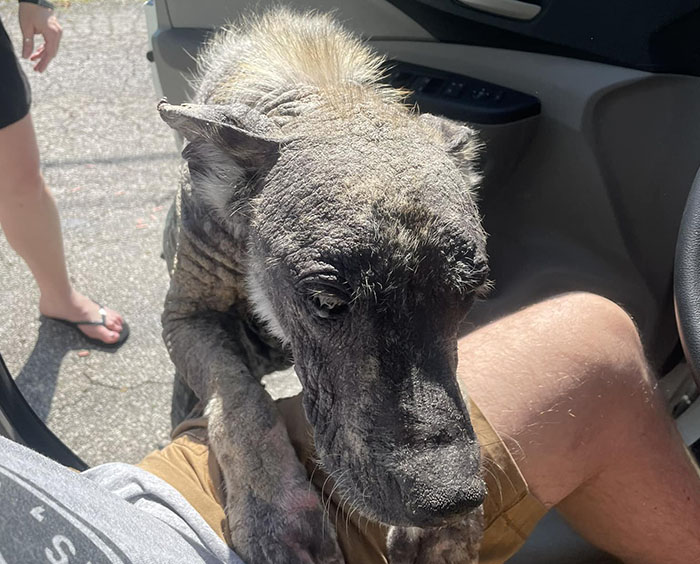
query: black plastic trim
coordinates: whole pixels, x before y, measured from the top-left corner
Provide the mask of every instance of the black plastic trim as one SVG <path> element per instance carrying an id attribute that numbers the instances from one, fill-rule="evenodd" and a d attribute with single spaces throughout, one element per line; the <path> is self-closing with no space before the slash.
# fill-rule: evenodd
<path id="1" fill-rule="evenodd" d="M 63 465 L 79 471 L 87 470 L 88 465 L 81 459 L 54 434 L 35 413 L 24 397 L 15 383 L 1 355 L 0 356 L 0 426 L 10 425 L 10 429 L 2 428 L 2 434 Z"/>

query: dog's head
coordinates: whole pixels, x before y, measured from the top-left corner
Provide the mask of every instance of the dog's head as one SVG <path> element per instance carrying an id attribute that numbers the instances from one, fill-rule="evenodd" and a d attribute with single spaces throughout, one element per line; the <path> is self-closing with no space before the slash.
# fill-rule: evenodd
<path id="1" fill-rule="evenodd" d="M 366 514 L 384 522 L 399 525 L 430 526 L 443 524 L 481 504 L 484 494 L 478 445 L 456 378 L 458 327 L 487 280 L 485 237 L 472 193 L 478 177 L 471 167 L 475 142 L 473 132 L 464 126 L 431 116 L 384 116 L 365 113 L 332 120 L 311 118 L 281 137 L 250 132 L 245 120 L 216 117 L 216 124 L 199 129 L 221 148 L 228 144 L 228 156 L 238 169 L 228 177 L 245 201 L 249 243 L 248 279 L 251 302 L 274 334 L 290 346 L 303 387 L 305 412 L 312 426 L 320 463 L 338 483 L 339 490 Z M 211 177 L 211 167 L 202 166 L 209 153 L 190 142 L 190 169 L 194 183 Z M 255 172 L 242 182 L 246 166 Z"/>

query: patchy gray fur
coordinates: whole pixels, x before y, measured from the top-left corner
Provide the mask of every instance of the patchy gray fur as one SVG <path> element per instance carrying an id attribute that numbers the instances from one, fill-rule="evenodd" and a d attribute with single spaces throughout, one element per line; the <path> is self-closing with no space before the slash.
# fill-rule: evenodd
<path id="1" fill-rule="evenodd" d="M 483 508 L 478 508 L 468 518 L 462 521 L 442 527 L 427 529 L 391 527 L 387 540 L 387 550 L 390 564 L 450 564 L 478 562 L 479 543 L 473 541 L 480 538 L 483 527 Z"/>
<path id="2" fill-rule="evenodd" d="M 337 480 L 339 491 L 368 517 L 399 527 L 423 527 L 424 546 L 445 546 L 445 532 L 465 531 L 455 548 L 469 545 L 473 562 L 480 535 L 479 506 L 483 498 L 479 446 L 455 378 L 457 329 L 487 277 L 485 237 L 472 193 L 479 179 L 471 164 L 478 144 L 468 127 L 430 115 L 419 115 L 402 103 L 402 93 L 379 83 L 382 60 L 328 17 L 277 10 L 219 33 L 201 56 L 195 103 L 178 106 L 159 103 L 162 118 L 187 138 L 181 184 L 166 229 L 164 247 L 172 277 L 163 315 L 164 339 L 179 375 L 208 406 L 211 442 L 227 487 L 226 509 L 235 548 L 248 563 L 343 562 L 332 531 L 294 453 L 274 404 L 259 382 L 263 374 L 294 363 L 304 389 L 304 406 L 322 467 Z"/>

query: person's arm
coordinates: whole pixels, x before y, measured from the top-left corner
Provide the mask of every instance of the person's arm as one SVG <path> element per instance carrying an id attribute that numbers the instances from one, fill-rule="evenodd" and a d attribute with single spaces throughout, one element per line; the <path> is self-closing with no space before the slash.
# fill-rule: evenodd
<path id="1" fill-rule="evenodd" d="M 34 67 L 35 71 L 42 72 L 46 69 L 49 63 L 57 53 L 62 33 L 62 29 L 53 12 L 54 7 L 52 3 L 47 0 L 19 0 L 19 23 L 22 34 L 22 57 L 37 62 Z M 37 33 L 44 37 L 44 43 L 34 52 L 34 37 Z"/>

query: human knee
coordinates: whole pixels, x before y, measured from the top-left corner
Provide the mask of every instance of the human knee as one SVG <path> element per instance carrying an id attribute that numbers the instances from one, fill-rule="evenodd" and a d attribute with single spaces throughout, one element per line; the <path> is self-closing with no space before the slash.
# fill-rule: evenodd
<path id="1" fill-rule="evenodd" d="M 31 158 L 26 161 L 28 162 L 20 163 L 12 170 L 8 170 L 0 180 L 0 201 L 6 205 L 32 205 L 43 196 L 45 189 L 45 183 L 40 171 L 38 163 L 31 162 Z"/>
<path id="2" fill-rule="evenodd" d="M 483 373 L 485 386 L 493 386 L 493 373 L 517 374 L 518 397 L 527 394 L 534 407 L 557 403 L 563 397 L 581 398 L 600 389 L 607 389 L 611 397 L 620 390 L 648 388 L 649 374 L 642 344 L 634 322 L 622 308 L 613 302 L 595 294 L 578 292 L 560 295 L 528 307 L 510 316 L 497 320 L 460 340 L 460 375 L 464 380 L 473 384 Z"/>
<path id="3" fill-rule="evenodd" d="M 571 293 L 552 299 L 552 305 L 556 308 L 560 323 L 559 330 L 567 332 L 566 341 L 570 350 L 561 352 L 584 366 L 586 374 L 593 382 L 600 379 L 598 383 L 610 388 L 625 390 L 647 388 L 650 383 L 649 370 L 641 340 L 635 323 L 626 311 L 612 301 L 597 295 L 586 293 Z"/>
<path id="4" fill-rule="evenodd" d="M 30 114 L 16 122 L 0 129 L 0 193 L 0 201 L 4 204 L 16 204 L 32 203 L 35 198 L 42 195 L 44 185 L 40 170 L 40 159 Z"/>
<path id="5" fill-rule="evenodd" d="M 538 403 L 550 423 L 556 423 L 561 430 L 567 429 L 570 435 L 581 438 L 580 445 L 587 454 L 596 456 L 615 443 L 618 436 L 631 426 L 635 426 L 647 418 L 650 403 L 654 395 L 654 385 L 636 326 L 628 314 L 618 305 L 602 297 L 584 293 L 575 293 L 554 298 L 547 304 L 552 336 L 549 350 L 552 360 L 544 370 L 550 370 L 541 380 Z"/>
<path id="6" fill-rule="evenodd" d="M 659 423 L 658 415 L 664 411 L 652 373 L 646 360 L 638 331 L 631 317 L 618 305 L 601 297 L 582 294 L 570 297 L 569 306 L 578 310 L 585 308 L 579 319 L 573 321 L 571 330 L 580 344 L 579 372 L 571 371 L 577 376 L 569 381 L 568 395 L 559 394 L 559 398 L 568 409 L 560 412 L 560 420 L 571 418 L 567 423 L 572 430 L 572 436 L 581 442 L 581 452 L 585 453 L 584 472 L 590 474 L 598 472 L 629 447 L 628 443 L 645 434 L 645 429 Z"/>
<path id="7" fill-rule="evenodd" d="M 583 292 L 559 296 L 541 304 L 543 308 L 535 317 L 547 330 L 550 338 L 542 366 L 543 374 L 537 377 L 535 395 L 530 391 L 525 432 L 508 431 L 527 445 L 522 469 L 538 499 L 547 504 L 556 503 L 581 483 L 599 472 L 619 450 L 621 437 L 629 436 L 629 429 L 637 429 L 644 418 L 653 392 L 642 345 L 634 322 L 621 307 L 602 297 Z M 554 479 L 551 472 L 555 467 L 558 477 Z"/>

